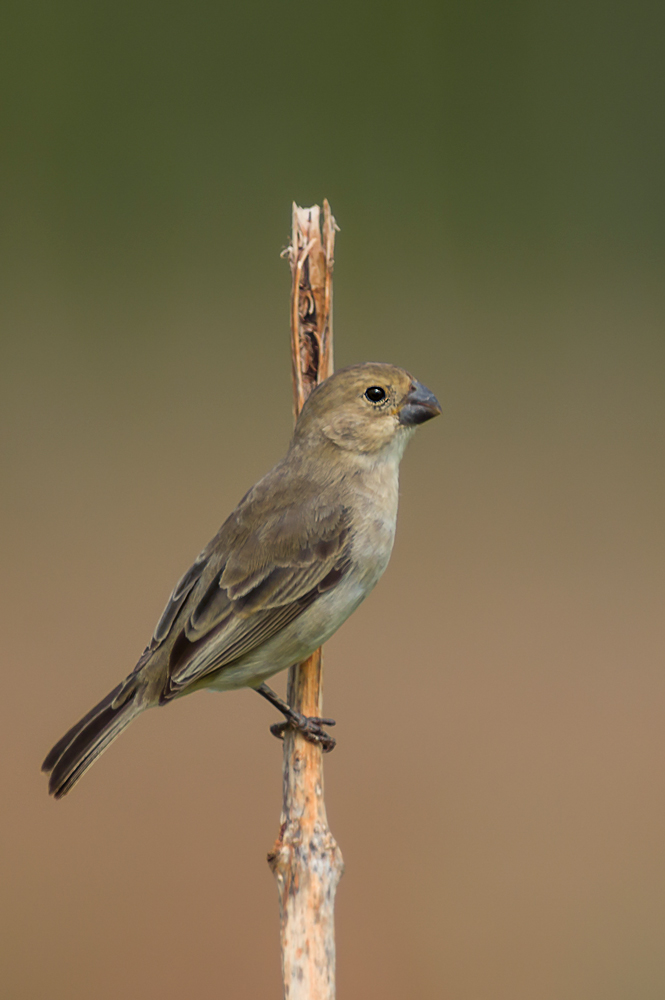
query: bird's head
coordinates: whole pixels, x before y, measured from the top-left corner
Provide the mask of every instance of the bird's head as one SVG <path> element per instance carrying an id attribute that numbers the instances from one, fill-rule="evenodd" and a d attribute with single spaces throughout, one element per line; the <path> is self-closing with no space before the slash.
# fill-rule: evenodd
<path id="1" fill-rule="evenodd" d="M 392 365 L 380 363 L 365 363 L 340 370 L 318 386 L 308 398 L 298 419 L 294 436 L 295 441 L 315 440 L 322 435 L 336 445 L 346 450 L 364 453 L 377 452 L 395 443 L 400 452 L 416 426 L 440 414 L 441 408 L 435 396 L 405 370 Z"/>

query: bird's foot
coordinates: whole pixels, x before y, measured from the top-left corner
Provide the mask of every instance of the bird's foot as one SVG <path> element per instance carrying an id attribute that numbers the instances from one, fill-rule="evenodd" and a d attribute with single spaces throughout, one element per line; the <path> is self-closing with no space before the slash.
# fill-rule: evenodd
<path id="1" fill-rule="evenodd" d="M 267 684 L 263 683 L 256 688 L 257 692 L 273 704 L 285 717 L 286 721 L 271 725 L 270 730 L 273 735 L 280 739 L 284 739 L 284 733 L 289 727 L 300 732 L 310 742 L 321 746 L 323 752 L 330 752 L 336 746 L 336 740 L 324 730 L 322 726 L 332 726 L 336 724 L 334 719 L 318 717 L 308 717 L 296 711 L 275 693 Z"/>
<path id="2" fill-rule="evenodd" d="M 283 739 L 285 731 L 290 728 L 294 729 L 302 734 L 307 741 L 321 746 L 323 753 L 331 752 L 336 745 L 336 740 L 324 730 L 322 726 L 332 726 L 336 724 L 334 719 L 315 717 L 308 717 L 292 711 L 287 720 L 281 723 L 273 724 L 270 728 L 271 733 L 279 739 Z"/>

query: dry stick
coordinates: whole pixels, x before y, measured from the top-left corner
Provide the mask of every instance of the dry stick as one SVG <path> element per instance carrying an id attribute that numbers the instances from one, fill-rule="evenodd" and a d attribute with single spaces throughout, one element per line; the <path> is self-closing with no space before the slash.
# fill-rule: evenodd
<path id="1" fill-rule="evenodd" d="M 279 887 L 282 963 L 285 1000 L 335 1000 L 334 894 L 344 869 L 341 852 L 329 829 L 323 794 L 322 750 L 292 729 L 287 729 L 284 738 L 283 775 L 283 800 L 280 833 L 268 860 Z M 303 209 L 293 204 L 292 242 L 288 252 L 293 277 L 291 311 L 294 406 L 296 418 L 312 389 L 332 373 L 332 271 L 336 223 L 325 200 L 321 227 L 319 206 Z M 322 653 L 320 648 L 310 658 L 289 670 L 287 699 L 290 705 L 305 716 L 322 716 Z"/>

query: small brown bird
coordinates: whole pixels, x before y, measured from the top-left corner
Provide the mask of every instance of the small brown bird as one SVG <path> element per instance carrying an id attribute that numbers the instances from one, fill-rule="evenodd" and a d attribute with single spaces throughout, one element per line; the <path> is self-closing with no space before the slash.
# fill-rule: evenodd
<path id="1" fill-rule="evenodd" d="M 370 592 L 386 568 L 393 547 L 398 501 L 398 468 L 404 449 L 416 426 L 442 412 L 435 396 L 404 370 L 388 364 L 368 363 L 340 370 L 315 389 L 301 410 L 286 457 L 249 491 L 175 587 L 152 638 L 131 674 L 74 726 L 49 752 L 42 769 L 50 774 L 49 791 L 59 798 L 68 792 L 88 768 L 132 720 L 144 710 L 202 688 L 220 691 L 248 686 L 257 690 L 283 713 L 287 722 L 329 750 L 335 743 L 322 727 L 333 720 L 305 718 L 292 710 L 264 683 L 271 675 L 305 659 L 337 630 Z"/>

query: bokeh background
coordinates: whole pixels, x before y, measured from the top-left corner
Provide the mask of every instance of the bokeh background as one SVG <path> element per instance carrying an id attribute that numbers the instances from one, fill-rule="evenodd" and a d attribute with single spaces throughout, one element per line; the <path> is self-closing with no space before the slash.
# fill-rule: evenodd
<path id="1" fill-rule="evenodd" d="M 267 729 L 275 714 L 252 693 L 202 694 L 139 719 L 64 802 L 50 801 L 38 766 L 54 740 L 133 667 L 175 581 L 247 488 L 281 456 L 289 436 L 288 267 L 278 256 L 289 237 L 290 205 L 330 199 L 339 223 L 335 301 L 336 363 L 383 359 L 406 366 L 441 397 L 445 414 L 419 432 L 404 461 L 400 522 L 392 566 L 370 599 L 327 646 L 326 710 L 338 719 L 339 748 L 326 760 L 327 810 L 348 866 L 337 897 L 339 997 L 390 1000 L 660 1000 L 665 993 L 664 387 L 662 5 L 593 0 L 520 2 L 243 3 L 10 0 L 3 8 L 2 301 L 2 750 L 2 996 L 12 1000 L 268 998 L 280 996 L 276 890 L 264 858 L 279 828 L 281 754 Z"/>

